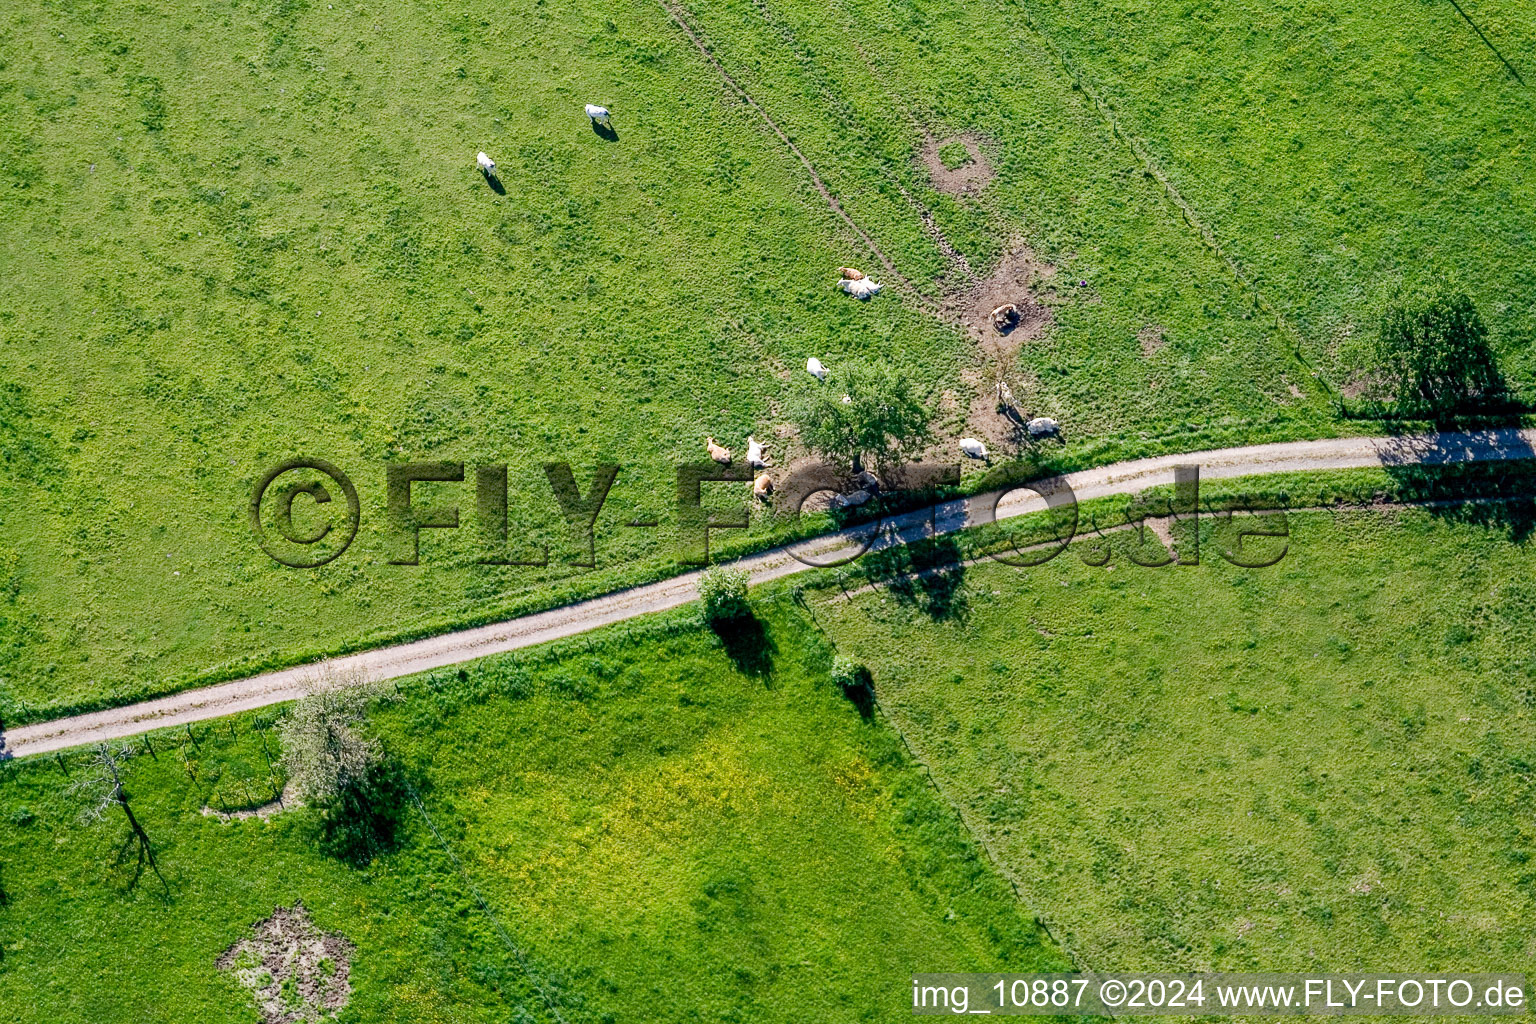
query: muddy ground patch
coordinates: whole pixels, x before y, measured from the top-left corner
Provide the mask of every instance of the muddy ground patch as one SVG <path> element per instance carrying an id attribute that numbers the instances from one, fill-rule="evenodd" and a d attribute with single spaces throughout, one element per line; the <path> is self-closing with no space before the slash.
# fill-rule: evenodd
<path id="1" fill-rule="evenodd" d="M 1052 310 L 1041 302 L 1042 295 L 1053 290 L 1056 268 L 1038 257 L 1027 246 L 1016 244 L 1011 246 L 990 275 L 953 296 L 948 303 L 948 314 L 963 325 L 985 354 L 1004 366 L 1020 346 L 1043 335 L 1052 322 Z M 1018 309 L 1018 320 L 1013 326 L 1000 330 L 994 326 L 992 314 L 996 308 L 1010 304 Z"/>
<path id="2" fill-rule="evenodd" d="M 219 970 L 231 972 L 238 983 L 252 992 L 263 1024 L 317 1024 L 345 1006 L 350 998 L 350 962 L 355 947 L 341 936 L 323 932 L 314 925 L 301 902 L 290 908 L 277 907 L 271 916 L 254 924 L 251 935 L 231 945 L 215 962 Z"/>

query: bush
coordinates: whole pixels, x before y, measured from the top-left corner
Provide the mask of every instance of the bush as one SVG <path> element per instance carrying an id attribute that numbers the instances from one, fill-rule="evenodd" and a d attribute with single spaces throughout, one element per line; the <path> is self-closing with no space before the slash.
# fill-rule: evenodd
<path id="1" fill-rule="evenodd" d="M 862 686 L 869 673 L 867 668 L 860 662 L 847 656 L 839 654 L 834 659 L 831 671 L 831 678 L 834 683 L 846 689 Z"/>
<path id="2" fill-rule="evenodd" d="M 831 680 L 842 689 L 843 693 L 855 706 L 863 718 L 871 719 L 874 709 L 874 691 L 872 675 L 866 665 L 852 658 L 839 654 L 834 659 L 831 671 Z"/>
<path id="3" fill-rule="evenodd" d="M 745 569 L 721 566 L 707 568 L 700 576 L 698 587 L 702 601 L 705 620 L 711 623 L 725 622 L 750 616 L 751 612 L 748 596 L 749 573 Z"/>

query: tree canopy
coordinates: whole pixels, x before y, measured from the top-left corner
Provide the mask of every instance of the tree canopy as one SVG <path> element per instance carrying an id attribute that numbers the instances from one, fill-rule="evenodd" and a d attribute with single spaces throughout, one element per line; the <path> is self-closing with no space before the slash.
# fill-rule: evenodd
<path id="1" fill-rule="evenodd" d="M 930 410 L 920 401 L 910 380 L 892 365 L 852 359 L 834 370 L 828 381 L 810 384 L 791 404 L 788 415 L 798 428 L 802 442 L 818 457 L 838 467 L 862 469 L 866 458 L 883 467 L 893 465 L 928 441 Z"/>
<path id="2" fill-rule="evenodd" d="M 1499 397 L 1505 390 L 1483 321 L 1470 297 L 1442 281 L 1396 291 L 1384 310 L 1373 355 L 1383 388 L 1391 392 L 1400 404 L 1419 406 L 1438 411 L 1450 410 L 1468 402 Z"/>

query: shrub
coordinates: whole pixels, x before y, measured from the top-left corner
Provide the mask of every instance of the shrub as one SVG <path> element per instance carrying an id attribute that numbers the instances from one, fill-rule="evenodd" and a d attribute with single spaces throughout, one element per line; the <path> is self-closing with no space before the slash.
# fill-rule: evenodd
<path id="1" fill-rule="evenodd" d="M 745 569 L 721 566 L 707 568 L 700 576 L 698 587 L 703 606 L 703 613 L 707 622 L 716 623 L 745 618 L 751 614 L 748 596 L 749 573 Z"/>
<path id="2" fill-rule="evenodd" d="M 873 717 L 875 696 L 872 676 L 866 665 L 852 658 L 839 654 L 834 659 L 831 671 L 831 680 L 841 688 L 845 696 L 854 704 L 861 716 L 867 720 Z"/>
<path id="3" fill-rule="evenodd" d="M 833 682 L 846 690 L 852 688 L 862 686 L 869 675 L 868 669 L 860 662 L 847 656 L 839 654 L 834 659 L 831 671 L 831 678 Z"/>

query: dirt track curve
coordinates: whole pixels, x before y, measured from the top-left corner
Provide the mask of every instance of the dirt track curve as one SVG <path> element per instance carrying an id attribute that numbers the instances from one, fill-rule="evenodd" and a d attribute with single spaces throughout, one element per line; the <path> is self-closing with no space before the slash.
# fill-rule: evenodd
<path id="1" fill-rule="evenodd" d="M 29 756 L 226 715 L 301 698 L 336 676 L 359 674 L 379 682 L 567 637 L 621 621 L 687 604 L 696 598 L 697 571 L 513 620 L 231 681 L 136 704 L 19 727 L 0 735 L 3 756 Z M 1066 479 L 1078 501 L 1137 492 L 1151 486 L 1170 483 L 1175 465 L 1197 465 L 1204 480 L 1287 472 L 1536 459 L 1536 429 L 1508 429 L 1392 437 L 1360 437 L 1279 443 L 1195 452 L 1130 461 L 1069 474 Z M 959 530 L 996 518 L 1005 518 L 1041 508 L 1039 500 L 1000 500 L 998 491 L 941 504 L 889 519 L 872 546 L 877 549 Z M 782 547 L 739 561 L 757 585 L 809 569 Z M 826 562 L 849 550 L 849 535 L 835 534 L 795 546 L 799 555 Z"/>

